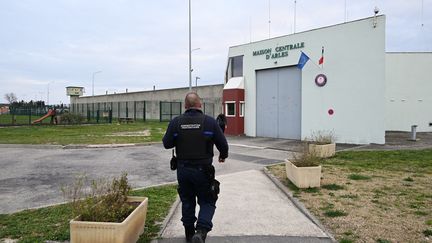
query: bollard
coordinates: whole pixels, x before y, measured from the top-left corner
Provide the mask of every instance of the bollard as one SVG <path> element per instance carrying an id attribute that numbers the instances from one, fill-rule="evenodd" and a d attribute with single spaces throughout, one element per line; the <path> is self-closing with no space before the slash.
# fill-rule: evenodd
<path id="1" fill-rule="evenodd" d="M 416 131 L 417 125 L 412 125 L 411 128 L 411 139 L 409 140 L 414 141 L 418 140 L 416 138 Z"/>

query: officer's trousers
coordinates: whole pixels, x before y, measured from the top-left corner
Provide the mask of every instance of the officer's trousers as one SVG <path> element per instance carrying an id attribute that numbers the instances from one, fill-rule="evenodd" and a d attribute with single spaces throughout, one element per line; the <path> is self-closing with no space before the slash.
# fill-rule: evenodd
<path id="1" fill-rule="evenodd" d="M 192 226 L 197 221 L 196 228 L 203 228 L 209 231 L 213 228 L 212 220 L 216 207 L 216 199 L 213 198 L 210 192 L 210 182 L 208 177 L 205 172 L 204 168 L 201 166 L 194 166 L 192 167 L 179 164 L 177 170 L 177 177 L 179 186 L 178 191 L 182 204 L 182 221 L 184 226 Z M 197 220 L 195 213 L 196 203 L 197 198 L 200 208 Z"/>

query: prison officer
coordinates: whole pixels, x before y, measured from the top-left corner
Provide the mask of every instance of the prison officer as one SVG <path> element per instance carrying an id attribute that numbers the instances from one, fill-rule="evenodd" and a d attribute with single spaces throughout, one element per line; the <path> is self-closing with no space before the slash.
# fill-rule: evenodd
<path id="1" fill-rule="evenodd" d="M 214 177 L 214 167 L 212 166 L 213 152 L 213 144 L 219 151 L 219 162 L 223 163 L 228 156 L 228 145 L 225 136 L 216 122 L 213 118 L 204 114 L 201 110 L 201 100 L 197 93 L 191 92 L 185 96 L 185 113 L 175 118 L 171 121 L 163 138 L 163 144 L 166 149 L 175 148 L 177 156 L 177 178 L 179 186 L 178 191 L 182 204 L 182 221 L 185 229 L 186 241 L 196 243 L 205 242 L 206 235 L 213 227 L 212 220 L 216 207 L 217 196 L 212 195 L 212 181 L 209 177 L 209 171 L 213 170 L 213 179 Z M 197 219 L 195 214 L 196 202 L 196 197 L 200 206 L 199 214 Z"/>

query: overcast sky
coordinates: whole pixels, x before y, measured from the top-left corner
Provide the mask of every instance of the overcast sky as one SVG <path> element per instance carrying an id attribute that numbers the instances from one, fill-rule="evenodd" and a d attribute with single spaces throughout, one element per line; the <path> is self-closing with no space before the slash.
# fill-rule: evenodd
<path id="1" fill-rule="evenodd" d="M 157 89 L 188 86 L 188 0 L 43 0 L 0 0 L 0 102 L 5 102 L 4 93 L 14 92 L 20 100 L 47 100 L 49 91 L 49 103 L 70 103 L 65 91 L 65 86 L 84 86 L 87 95 L 92 95 L 92 74 L 97 71 L 94 82 L 95 95 L 116 92 L 150 90 L 155 85 Z M 192 49 L 201 48 L 192 52 L 193 80 L 199 75 L 198 85 L 223 83 L 229 46 L 261 40 L 268 38 L 269 0 L 192 0 Z M 375 5 L 387 16 L 386 51 L 432 51 L 432 0 L 297 0 L 296 32 L 332 25 L 372 16 Z M 294 30 L 294 0 L 270 0 L 271 37 L 292 34 Z"/>

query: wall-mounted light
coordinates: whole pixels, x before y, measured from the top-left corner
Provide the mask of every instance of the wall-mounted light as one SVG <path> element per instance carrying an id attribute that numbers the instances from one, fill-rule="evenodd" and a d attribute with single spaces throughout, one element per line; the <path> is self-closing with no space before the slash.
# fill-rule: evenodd
<path id="1" fill-rule="evenodd" d="M 379 12 L 379 11 L 378 7 L 375 7 L 374 10 L 374 14 L 373 27 L 376 28 L 377 24 L 377 15 Z"/>

